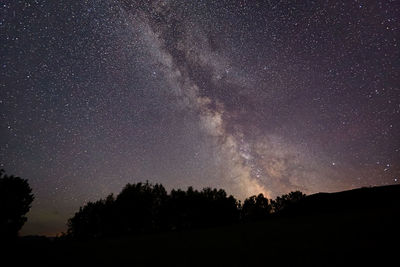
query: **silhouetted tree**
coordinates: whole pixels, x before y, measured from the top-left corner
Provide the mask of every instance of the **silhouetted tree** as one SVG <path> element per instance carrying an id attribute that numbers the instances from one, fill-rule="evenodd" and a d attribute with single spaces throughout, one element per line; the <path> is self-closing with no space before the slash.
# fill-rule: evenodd
<path id="1" fill-rule="evenodd" d="M 68 222 L 68 236 L 83 239 L 136 233 L 157 231 L 161 229 L 165 229 L 166 220 L 165 216 L 166 212 L 164 207 L 166 203 L 167 193 L 165 189 L 162 185 L 158 184 L 154 185 L 147 183 L 127 184 L 118 196 L 114 199 L 113 195 L 109 195 L 106 199 L 88 203 L 77 212 Z"/>
<path id="2" fill-rule="evenodd" d="M 289 207 L 293 204 L 297 202 L 306 197 L 306 195 L 299 191 L 294 191 L 287 194 L 285 194 L 279 197 L 279 196 L 274 200 L 271 202 L 272 206 L 275 213 L 278 213 Z"/>
<path id="3" fill-rule="evenodd" d="M 0 238 L 12 238 L 17 236 L 19 231 L 27 220 L 25 214 L 30 210 L 31 204 L 34 199 L 34 195 L 32 194 L 32 190 L 26 180 L 19 177 L 5 175 L 4 170 L 0 170 Z"/>
<path id="4" fill-rule="evenodd" d="M 127 184 L 117 196 L 110 195 L 105 199 L 88 203 L 79 210 L 68 222 L 68 236 L 79 239 L 142 233 L 209 227 L 228 224 L 240 221 L 251 221 L 264 219 L 270 216 L 272 212 L 281 210 L 305 197 L 305 195 L 298 191 L 284 195 L 271 202 L 261 194 L 247 198 L 242 205 L 232 196 L 228 196 L 226 192 L 221 189 L 205 188 L 199 191 L 190 186 L 186 191 L 173 189 L 169 195 L 161 184 L 154 184 L 146 183 Z"/>
<path id="5" fill-rule="evenodd" d="M 74 217 L 68 220 L 68 232 L 72 237 L 81 238 L 91 238 L 107 236 L 113 235 L 115 227 L 113 220 L 113 210 L 114 200 L 113 195 L 109 195 L 106 199 L 88 203 L 83 207 L 81 207 Z"/>
<path id="6" fill-rule="evenodd" d="M 263 219 L 267 218 L 271 213 L 272 211 L 272 207 L 269 200 L 265 198 L 263 194 L 258 194 L 260 195 L 255 195 L 250 197 L 246 199 L 245 200 L 242 206 L 242 220 L 245 221 L 251 221 Z"/>
<path id="7" fill-rule="evenodd" d="M 169 195 L 161 184 L 154 185 L 147 183 L 127 184 L 118 196 L 114 199 L 112 195 L 103 200 L 88 203 L 77 212 L 68 222 L 68 236 L 76 238 L 91 238 L 129 234 L 144 232 L 153 232 L 171 230 L 205 227 L 226 224 L 238 221 L 240 213 L 238 201 L 232 196 L 228 197 L 225 191 L 216 189 L 206 188 L 201 191 L 197 191 L 190 187 L 186 191 L 180 190 L 172 190 Z"/>
<path id="8" fill-rule="evenodd" d="M 117 197 L 115 202 L 118 222 L 120 231 L 124 233 L 143 232 L 148 232 L 160 228 L 162 209 L 167 197 L 167 193 L 164 187 L 160 184 L 153 185 L 147 182 L 146 183 L 128 184 Z"/>
<path id="9" fill-rule="evenodd" d="M 221 189 L 220 190 L 208 188 L 205 188 L 201 191 L 194 190 L 191 186 L 187 191 L 180 190 L 172 190 L 167 204 L 167 208 L 169 212 L 169 216 L 168 225 L 170 230 L 179 229 L 205 227 L 213 226 L 231 223 L 237 221 L 239 218 L 239 208 L 238 201 L 232 196 L 228 197 L 225 191 Z"/>

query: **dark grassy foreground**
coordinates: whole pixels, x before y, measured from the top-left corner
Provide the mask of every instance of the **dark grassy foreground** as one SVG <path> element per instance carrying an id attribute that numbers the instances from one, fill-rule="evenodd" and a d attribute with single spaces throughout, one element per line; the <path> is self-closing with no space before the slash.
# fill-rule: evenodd
<path id="1" fill-rule="evenodd" d="M 14 263 L 6 266 L 26 265 L 31 266 L 91 266 L 95 265 L 108 266 L 342 266 L 346 265 L 359 266 L 365 265 L 374 266 L 398 266 L 400 251 L 400 207 L 400 186 L 390 186 L 355 190 L 332 194 L 317 194 L 309 197 L 296 208 L 279 217 L 272 218 L 266 221 L 215 228 L 100 240 L 82 241 L 65 241 L 51 242 L 47 240 L 20 240 L 18 244 L 7 248 L 19 256 L 13 257 L 10 252 L 6 253 Z"/>

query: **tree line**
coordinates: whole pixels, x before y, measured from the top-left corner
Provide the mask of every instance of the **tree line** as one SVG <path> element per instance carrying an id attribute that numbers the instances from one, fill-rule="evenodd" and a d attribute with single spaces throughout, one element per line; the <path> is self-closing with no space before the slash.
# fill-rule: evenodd
<path id="1" fill-rule="evenodd" d="M 268 199 L 262 194 L 252 196 L 246 199 L 242 203 L 221 189 L 205 188 L 199 191 L 190 186 L 187 190 L 175 189 L 168 193 L 162 184 L 143 183 L 127 184 L 116 197 L 111 194 L 105 198 L 94 202 L 89 202 L 78 210 L 72 218 L 68 219 L 68 230 L 66 236 L 72 238 L 81 239 L 96 238 L 144 233 L 150 233 L 217 226 L 265 219 L 282 211 L 306 196 L 298 191 L 283 195 L 273 200 Z"/>
<path id="2" fill-rule="evenodd" d="M 305 194 L 298 191 L 283 195 L 273 200 L 268 199 L 262 194 L 252 196 L 241 202 L 221 189 L 205 188 L 199 191 L 189 186 L 187 190 L 175 189 L 168 193 L 162 184 L 140 183 L 127 184 L 117 196 L 111 194 L 105 198 L 94 202 L 89 202 L 78 210 L 67 222 L 68 229 L 64 237 L 78 239 L 83 239 L 116 236 L 143 233 L 150 233 L 217 226 L 235 223 L 262 220 L 288 209 L 294 203 L 304 198 Z M 27 180 L 11 175 L 6 175 L 4 170 L 0 170 L 0 237 L 8 239 L 17 237 L 19 231 L 27 220 L 26 214 L 29 210 L 34 199 L 34 196 Z"/>

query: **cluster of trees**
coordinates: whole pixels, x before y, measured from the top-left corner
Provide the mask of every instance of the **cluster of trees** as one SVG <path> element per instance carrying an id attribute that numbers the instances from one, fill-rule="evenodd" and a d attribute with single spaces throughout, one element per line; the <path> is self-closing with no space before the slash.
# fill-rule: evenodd
<path id="1" fill-rule="evenodd" d="M 281 211 L 291 204 L 306 196 L 298 191 L 279 197 L 275 200 L 271 201 L 261 194 L 247 198 L 243 204 L 232 196 L 228 196 L 224 190 L 207 188 L 199 191 L 190 187 L 186 190 L 172 190 L 169 194 L 161 184 L 151 184 L 147 182 L 127 185 L 115 198 L 112 194 L 105 198 L 95 202 L 89 202 L 78 211 L 68 222 L 68 237 L 81 239 L 123 235 L 130 234 L 155 232 L 186 229 L 224 225 L 244 221 L 250 221 L 268 218 L 272 213 Z"/>
<path id="2" fill-rule="evenodd" d="M 269 200 L 261 194 L 247 198 L 242 203 L 221 189 L 205 188 L 199 191 L 189 187 L 186 191 L 179 189 L 167 193 L 166 189 L 160 184 L 151 184 L 147 182 L 145 183 L 127 184 L 121 192 L 115 197 L 111 194 L 104 199 L 94 202 L 90 202 L 81 208 L 73 217 L 68 220 L 68 229 L 67 236 L 80 239 L 124 235 L 128 234 L 157 232 L 207 227 L 265 219 L 272 215 L 288 209 L 292 204 L 306 197 L 303 193 L 297 191 L 278 197 L 274 200 Z M 27 180 L 5 174 L 4 170 L 0 170 L 0 238 L 15 238 L 27 219 L 25 215 L 30 209 L 34 196 Z"/>
<path id="3" fill-rule="evenodd" d="M 13 238 L 17 237 L 18 233 L 27 219 L 25 215 L 29 210 L 34 199 L 34 196 L 27 180 L 12 175 L 10 176 L 6 175 L 2 168 L 0 171 L 0 240 L 4 238 L 5 239 Z"/>

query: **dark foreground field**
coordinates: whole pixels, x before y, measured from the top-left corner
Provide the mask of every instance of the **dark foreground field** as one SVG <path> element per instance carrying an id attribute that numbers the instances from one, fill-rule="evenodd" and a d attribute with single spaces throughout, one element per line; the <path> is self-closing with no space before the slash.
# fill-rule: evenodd
<path id="1" fill-rule="evenodd" d="M 119 238 L 87 241 L 62 241 L 52 242 L 45 240 L 20 240 L 18 244 L 10 245 L 3 252 L 14 261 L 6 266 L 24 265 L 29 266 L 92 266 L 96 265 L 107 266 L 346 266 L 398 266 L 400 251 L 400 215 L 400 186 L 356 190 L 333 194 L 319 194 L 311 196 L 293 212 L 264 221 L 216 228 Z"/>

